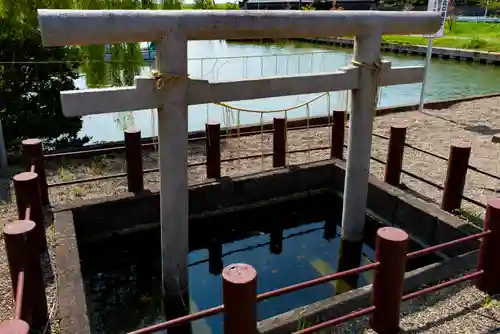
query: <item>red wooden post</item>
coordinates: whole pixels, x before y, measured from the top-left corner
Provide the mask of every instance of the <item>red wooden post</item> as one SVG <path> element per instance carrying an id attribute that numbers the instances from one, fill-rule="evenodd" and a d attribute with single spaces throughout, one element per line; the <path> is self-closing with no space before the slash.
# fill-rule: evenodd
<path id="1" fill-rule="evenodd" d="M 381 265 L 375 273 L 372 289 L 372 302 L 376 309 L 370 317 L 370 325 L 373 330 L 379 334 L 387 334 L 398 333 L 399 329 L 400 311 L 400 304 L 402 296 L 404 278 L 406 263 L 406 255 L 408 248 L 408 235 L 405 231 L 391 227 L 384 227 L 377 230 L 376 249 L 376 259 Z"/>
<path id="2" fill-rule="evenodd" d="M 37 173 L 31 172 L 25 172 L 17 174 L 13 178 L 14 188 L 16 196 L 16 202 L 18 210 L 18 216 L 19 220 L 32 220 L 36 225 L 34 231 L 30 237 L 35 249 L 39 252 L 44 252 L 47 248 L 47 244 L 45 230 L 45 222 L 41 196 L 40 195 L 38 177 Z M 28 207 L 29 217 L 26 217 L 27 209 Z"/>
<path id="3" fill-rule="evenodd" d="M 50 204 L 48 192 L 48 187 L 46 178 L 44 158 L 43 151 L 42 141 L 39 139 L 27 139 L 22 142 L 22 148 L 24 159 L 25 167 L 27 171 L 31 171 L 31 166 L 34 165 L 34 172 L 38 174 L 39 178 L 38 180 L 41 197 L 43 206 L 49 206 Z"/>
<path id="4" fill-rule="evenodd" d="M 206 168 L 207 178 L 220 178 L 221 174 L 221 163 L 220 140 L 220 123 L 208 123 L 205 125 L 206 131 Z"/>
<path id="5" fill-rule="evenodd" d="M 477 270 L 483 270 L 484 274 L 478 277 L 476 284 L 477 288 L 482 291 L 491 295 L 495 295 L 500 293 L 500 226 L 500 198 L 488 200 L 484 223 L 484 231 L 491 230 L 490 234 L 483 238 L 480 249 Z"/>
<path id="6" fill-rule="evenodd" d="M 452 145 L 450 151 L 448 163 L 447 174 L 445 182 L 441 207 L 444 211 L 452 212 L 457 209 L 460 209 L 467 173 L 471 148 L 468 143 L 459 142 Z"/>
<path id="7" fill-rule="evenodd" d="M 252 266 L 245 264 L 232 264 L 224 268 L 222 273 L 223 283 L 223 301 L 225 313 L 224 314 L 224 334 L 257 334 L 257 328 L 256 302 L 257 290 L 257 272 Z"/>
<path id="8" fill-rule="evenodd" d="M 28 334 L 30 329 L 28 324 L 24 321 L 19 319 L 14 319 L 12 320 L 8 320 L 1 322 L 0 323 L 0 333 L 3 334 Z"/>
<path id="9" fill-rule="evenodd" d="M 13 295 L 16 296 L 19 272 L 24 270 L 24 290 L 22 300 L 22 307 L 21 318 L 27 322 L 33 327 L 37 328 L 46 324 L 48 316 L 47 304 L 43 277 L 38 250 L 32 242 L 31 234 L 35 232 L 35 222 L 27 220 L 20 220 L 4 226 L 3 233 L 6 251 L 13 289 Z"/>
<path id="10" fill-rule="evenodd" d="M 143 172 L 142 157 L 142 151 L 141 130 L 134 128 L 129 128 L 124 131 L 125 142 L 126 164 L 127 172 L 128 192 L 138 192 L 144 190 Z"/>
<path id="11" fill-rule="evenodd" d="M 331 158 L 343 159 L 344 144 L 345 126 L 345 111 L 335 111 L 333 116 L 334 122 L 332 126 L 332 132 L 331 136 L 332 140 L 331 149 Z"/>
<path id="12" fill-rule="evenodd" d="M 405 142 L 406 132 L 406 126 L 391 126 L 390 133 L 389 145 L 388 149 L 387 160 L 385 171 L 385 182 L 391 185 L 396 186 L 400 185 L 400 179 L 402 168 L 404 153 Z"/>
<path id="13" fill-rule="evenodd" d="M 287 122 L 286 118 L 282 117 L 274 117 L 273 120 L 273 166 L 274 168 L 286 166 L 287 132 L 287 126 L 286 122 Z"/>

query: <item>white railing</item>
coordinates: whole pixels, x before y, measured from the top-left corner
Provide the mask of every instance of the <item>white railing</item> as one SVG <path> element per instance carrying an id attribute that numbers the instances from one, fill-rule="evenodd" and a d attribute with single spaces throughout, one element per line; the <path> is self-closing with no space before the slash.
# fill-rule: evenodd
<path id="1" fill-rule="evenodd" d="M 62 92 L 61 97 L 63 111 L 66 117 L 143 109 L 158 108 L 158 127 L 160 151 L 162 256 L 163 286 L 166 292 L 174 292 L 187 286 L 188 233 L 187 120 L 188 105 L 333 91 L 353 90 L 342 224 L 342 237 L 349 240 L 360 240 L 364 226 L 370 163 L 372 125 L 378 86 L 414 83 L 423 81 L 423 67 L 392 68 L 390 63 L 380 61 L 381 35 L 386 34 L 428 34 L 437 31 L 441 25 L 439 13 L 425 12 L 327 11 L 166 11 L 39 10 L 39 20 L 44 46 L 80 45 L 156 41 L 158 72 L 151 77 L 137 77 L 135 86 Z M 187 40 L 316 37 L 325 36 L 355 36 L 354 65 L 329 73 L 222 82 L 188 79 Z"/>

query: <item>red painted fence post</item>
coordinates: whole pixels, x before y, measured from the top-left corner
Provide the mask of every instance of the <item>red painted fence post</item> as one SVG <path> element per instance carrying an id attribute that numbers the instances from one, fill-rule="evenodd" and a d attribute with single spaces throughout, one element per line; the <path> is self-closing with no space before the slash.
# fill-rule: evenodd
<path id="1" fill-rule="evenodd" d="M 446 211 L 451 212 L 457 209 L 460 209 L 467 173 L 471 148 L 468 143 L 459 142 L 452 145 L 450 151 L 448 163 L 447 174 L 443 194 L 441 208 Z"/>
<path id="2" fill-rule="evenodd" d="M 274 168 L 286 166 L 286 161 L 287 131 L 286 126 L 287 128 L 287 122 L 286 118 L 282 117 L 274 117 L 273 120 L 273 166 Z"/>
<path id="3" fill-rule="evenodd" d="M 257 334 L 257 328 L 256 302 L 257 292 L 257 272 L 251 265 L 239 264 L 232 264 L 224 268 L 222 273 L 223 283 L 224 323 L 224 334 Z"/>
<path id="4" fill-rule="evenodd" d="M 206 168 L 207 178 L 220 178 L 221 174 L 221 161 L 220 138 L 220 123 L 206 123 L 205 127 L 206 131 Z"/>
<path id="5" fill-rule="evenodd" d="M 0 333 L 3 334 L 28 334 L 30 329 L 28 323 L 22 320 L 18 319 L 11 319 L 13 320 L 8 320 L 1 322 L 0 323 Z"/>
<path id="6" fill-rule="evenodd" d="M 33 327 L 38 328 L 46 324 L 48 313 L 46 296 L 42 270 L 38 251 L 33 243 L 31 236 L 35 229 L 35 222 L 27 220 L 20 220 L 4 226 L 3 233 L 6 251 L 13 289 L 13 295 L 16 296 L 19 272 L 24 270 L 24 289 L 22 301 L 22 306 L 21 319 L 26 321 Z"/>
<path id="7" fill-rule="evenodd" d="M 40 253 L 47 249 L 47 244 L 45 230 L 45 222 L 41 196 L 40 195 L 38 177 L 37 173 L 29 172 L 24 172 L 18 174 L 13 177 L 13 181 L 16 198 L 16 202 L 18 210 L 18 216 L 19 220 L 30 220 L 36 223 L 33 233 L 30 237 L 35 249 Z M 26 217 L 26 213 L 29 206 L 29 217 Z"/>
<path id="8" fill-rule="evenodd" d="M 143 174 L 142 153 L 142 149 L 141 130 L 134 128 L 124 130 L 126 163 L 127 172 L 128 192 L 138 192 L 144 190 L 144 178 Z"/>
<path id="9" fill-rule="evenodd" d="M 335 111 L 333 115 L 333 121 L 331 139 L 332 137 L 331 150 L 331 158 L 343 159 L 344 144 L 345 128 L 345 111 Z"/>
<path id="10" fill-rule="evenodd" d="M 385 171 L 385 182 L 391 185 L 396 186 L 400 185 L 400 178 L 402 169 L 404 153 L 405 142 L 406 132 L 406 126 L 391 126 L 390 133 L 389 143 L 387 157 L 387 161 Z"/>
<path id="11" fill-rule="evenodd" d="M 27 139 L 22 141 L 22 148 L 25 166 L 28 172 L 33 164 L 35 168 L 34 172 L 38 174 L 39 178 L 38 179 L 39 187 L 43 206 L 49 206 L 50 204 L 48 192 L 48 187 L 46 178 L 44 158 L 43 151 L 42 141 L 39 139 Z"/>
<path id="12" fill-rule="evenodd" d="M 384 227 L 377 230 L 376 243 L 376 259 L 380 264 L 378 270 L 376 270 L 372 287 L 372 300 L 375 310 L 370 317 L 370 325 L 373 330 L 379 334 L 390 334 L 399 332 L 400 308 L 406 263 L 406 256 L 408 249 L 408 234 L 403 230 L 391 227 Z"/>
<path id="13" fill-rule="evenodd" d="M 500 211 L 500 198 L 488 200 L 483 229 L 486 231 L 490 229 L 491 233 L 483 238 L 481 243 L 478 262 L 477 270 L 483 270 L 485 273 L 477 278 L 476 285 L 478 289 L 488 294 L 493 295 L 500 293 Z"/>

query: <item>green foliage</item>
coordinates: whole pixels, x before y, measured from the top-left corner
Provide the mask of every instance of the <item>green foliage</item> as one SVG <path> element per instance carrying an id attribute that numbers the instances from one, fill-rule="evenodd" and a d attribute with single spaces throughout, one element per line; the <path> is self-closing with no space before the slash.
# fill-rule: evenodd
<path id="1" fill-rule="evenodd" d="M 47 148 L 77 146 L 88 142 L 89 138 L 78 138 L 77 134 L 81 130 L 82 124 L 81 118 L 67 118 L 63 116 L 60 103 L 60 91 L 76 89 L 73 83 L 79 76 L 82 70 L 90 87 L 132 85 L 134 76 L 139 74 L 140 67 L 144 62 L 139 44 L 94 45 L 77 48 L 43 48 L 37 28 L 38 24 L 35 9 L 42 8 L 111 9 L 181 9 L 180 0 L 76 0 L 0 0 L 0 61 L 4 62 L 0 67 L 0 107 L 5 139 L 9 150 L 17 150 L 22 139 L 29 137 L 41 137 Z"/>
<path id="2" fill-rule="evenodd" d="M 479 0 L 478 3 L 481 7 L 489 9 L 496 9 L 500 8 L 500 0 Z"/>
<path id="3" fill-rule="evenodd" d="M 469 37 L 476 36 L 484 38 L 496 38 L 500 37 L 500 23 L 472 22 L 456 22 L 454 29 L 448 34 L 451 36 L 458 36 Z"/>
<path id="4" fill-rule="evenodd" d="M 103 45 L 95 45 L 83 46 L 80 48 L 84 61 L 80 70 L 85 74 L 87 85 L 91 87 L 116 86 L 132 85 L 134 77 L 139 74 L 141 66 L 144 62 L 140 47 L 138 43 L 119 43 L 121 44 Z M 74 3 L 74 7 L 80 9 L 176 9 L 180 8 L 180 2 L 176 0 L 164 0 L 160 1 L 146 0 L 80 0 Z"/>
<path id="5" fill-rule="evenodd" d="M 236 10 L 239 9 L 239 5 L 240 4 L 236 3 L 226 2 L 228 3 L 220 4 L 220 9 L 232 10 Z M 217 3 L 216 8 L 219 8 L 219 4 L 218 5 Z"/>
<path id="6" fill-rule="evenodd" d="M 465 46 L 466 49 L 481 49 L 485 48 L 488 44 L 489 43 L 485 40 L 477 37 L 474 37 L 466 43 Z"/>
<path id="7" fill-rule="evenodd" d="M 195 0 L 195 3 L 184 4 L 182 5 L 182 9 L 208 9 L 229 10 L 234 10 L 239 9 L 239 4 L 230 2 L 224 3 L 215 3 L 211 1 L 206 0 L 206 2 L 210 2 L 212 4 L 208 6 L 210 7 L 204 8 L 203 5 L 201 7 Z M 202 2 L 204 1 L 199 1 Z"/>
<path id="8" fill-rule="evenodd" d="M 43 48 L 37 27 L 36 8 L 113 9 L 180 9 L 182 4 L 179 0 L 52 0 L 0 0 L 0 62 L 0 106 L 0 115 L 4 128 L 4 135 L 9 150 L 17 150 L 21 140 L 28 137 L 41 137 L 48 148 L 83 145 L 90 138 L 77 138 L 82 125 L 81 118 L 67 118 L 63 116 L 60 103 L 60 91 L 76 89 L 73 83 L 79 76 L 79 71 L 84 71 L 87 83 L 90 87 L 132 85 L 134 76 L 139 74 L 140 67 L 144 62 L 139 44 L 94 45 L 82 47 Z"/>
<path id="9" fill-rule="evenodd" d="M 453 21 L 451 31 L 448 26 L 444 37 L 436 38 L 433 43 L 435 47 L 444 47 L 458 49 L 474 49 L 483 51 L 500 52 L 500 24 L 496 23 L 468 22 Z M 389 36 L 383 36 L 383 41 L 387 42 L 414 45 L 427 45 L 427 39 L 422 36 L 413 36 L 391 35 Z"/>
<path id="10" fill-rule="evenodd" d="M 63 8 L 70 4 L 64 0 L 57 3 L 53 1 L 30 1 L 2 0 L 0 12 L 0 95 L 0 118 L 2 122 L 7 149 L 14 152 L 18 149 L 21 140 L 30 137 L 37 137 L 43 139 L 46 146 L 50 148 L 73 145 L 80 145 L 86 142 L 89 138 L 77 138 L 83 122 L 78 118 L 67 118 L 63 116 L 60 101 L 60 91 L 76 89 L 72 81 L 79 77 L 78 71 L 80 55 L 78 49 L 66 47 L 52 48 L 43 48 L 37 27 L 36 10 L 38 3 L 43 7 Z"/>
<path id="11" fill-rule="evenodd" d="M 451 15 L 446 18 L 445 25 L 448 29 L 448 33 L 451 33 L 453 28 L 455 27 L 456 18 L 452 15 Z"/>
<path id="12" fill-rule="evenodd" d="M 178 10 L 182 9 L 182 1 L 176 0 L 161 0 L 160 3 L 160 8 L 163 9 L 167 9 Z"/>
<path id="13" fill-rule="evenodd" d="M 483 307 L 487 308 L 491 308 L 498 307 L 500 306 L 500 301 L 496 299 L 492 298 L 492 297 L 487 295 L 485 298 L 485 302 L 483 306 Z"/>
<path id="14" fill-rule="evenodd" d="M 305 329 L 314 325 L 314 324 L 303 318 L 300 318 L 297 324 L 297 331 L 300 331 Z M 320 334 L 326 334 L 329 332 L 326 329 L 324 330 L 315 331 L 315 333 Z M 326 321 L 326 319 L 318 318 L 316 322 L 316 323 L 320 323 L 324 321 Z"/>
<path id="15" fill-rule="evenodd" d="M 475 212 L 465 209 L 461 208 L 463 209 L 454 209 L 452 213 L 458 217 L 464 220 L 468 223 L 474 226 L 482 229 L 483 223 L 484 221 L 482 216 L 481 213 Z"/>
<path id="16" fill-rule="evenodd" d="M 193 9 L 213 9 L 215 8 L 214 4 L 212 0 L 195 0 L 194 3 Z"/>

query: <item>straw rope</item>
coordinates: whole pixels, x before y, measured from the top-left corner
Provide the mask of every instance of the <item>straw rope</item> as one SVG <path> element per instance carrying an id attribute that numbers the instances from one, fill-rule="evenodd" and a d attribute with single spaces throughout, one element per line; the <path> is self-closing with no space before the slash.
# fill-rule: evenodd
<path id="1" fill-rule="evenodd" d="M 175 80 L 179 80 L 185 78 L 189 78 L 189 75 L 181 75 L 169 74 L 161 73 L 160 71 L 156 70 L 152 70 L 150 73 L 151 77 L 156 80 L 156 89 L 160 90 L 161 89 L 166 85 L 172 81 Z"/>
<path id="2" fill-rule="evenodd" d="M 244 112 L 264 114 L 268 113 L 272 113 L 285 112 L 301 108 L 308 105 L 330 93 L 326 92 L 325 92 L 303 103 L 286 108 L 276 109 L 263 110 L 253 109 L 246 108 L 233 106 L 229 104 L 222 102 L 217 102 L 213 104 L 219 105 L 230 110 Z"/>
<path id="3" fill-rule="evenodd" d="M 374 88 L 375 92 L 375 96 L 373 108 L 373 115 L 376 116 L 377 109 L 380 97 L 381 90 L 379 89 L 380 85 L 380 74 L 382 67 L 382 61 L 380 60 L 377 61 L 372 64 L 368 64 L 354 60 L 353 59 L 352 64 L 355 66 L 359 68 L 365 68 L 374 71 L 376 78 L 376 83 Z"/>

